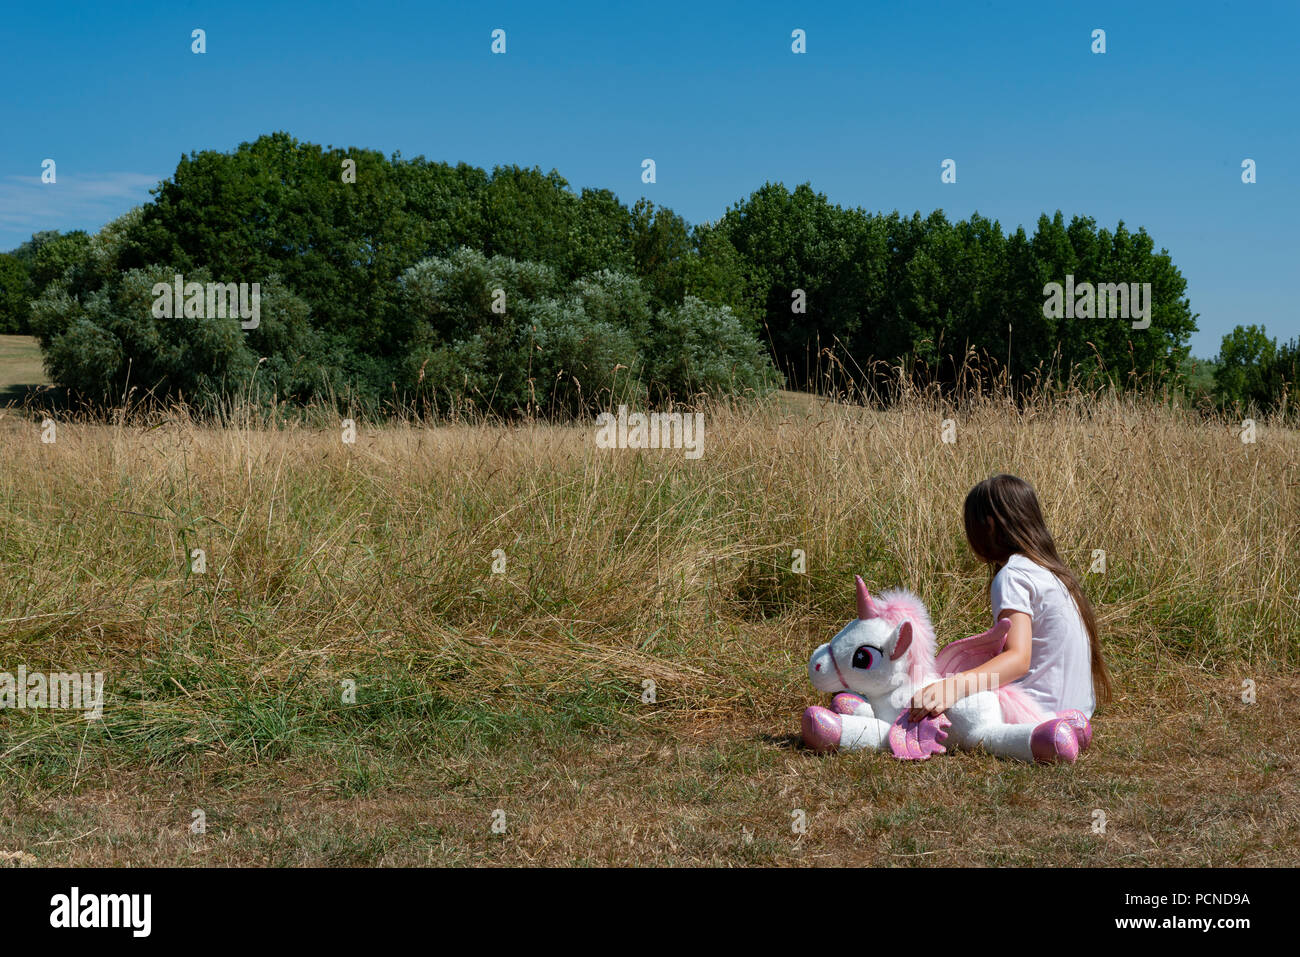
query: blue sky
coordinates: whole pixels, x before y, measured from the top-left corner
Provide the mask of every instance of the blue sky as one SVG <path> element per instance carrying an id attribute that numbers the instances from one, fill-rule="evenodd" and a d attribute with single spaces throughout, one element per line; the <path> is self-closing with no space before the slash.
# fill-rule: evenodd
<path id="1" fill-rule="evenodd" d="M 0 44 L 0 249 L 12 248 L 38 229 L 96 229 L 135 204 L 191 150 L 225 150 L 280 128 L 307 141 L 490 167 L 510 163 L 558 170 L 574 188 L 605 186 L 629 204 L 643 194 L 694 222 L 711 220 L 767 180 L 811 184 L 836 203 L 874 210 L 944 210 L 954 220 L 978 211 L 1012 229 L 1056 210 L 1146 228 L 1182 270 L 1200 330 L 1192 339 L 1193 354 L 1211 357 L 1232 325 L 1256 321 L 1283 340 L 1300 335 L 1300 320 L 1290 286 L 1297 264 L 1300 69 L 1296 69 L 1300 3 L 827 3 L 478 4 L 319 2 L 311 4 L 220 2 L 10 4 Z M 507 54 L 490 54 L 491 30 L 507 30 Z M 658 183 L 641 184 L 641 160 L 656 159 Z M 44 158 L 57 160 L 57 184 L 39 183 Z M 207 30 L 207 54 L 189 50 L 195 27 Z M 940 183 L 940 163 L 957 161 L 957 183 Z M 808 53 L 792 54 L 790 33 L 806 30 Z M 1257 162 L 1258 183 L 1241 183 L 1241 161 Z M 1091 32 L 1106 30 L 1107 53 L 1091 53 Z"/>

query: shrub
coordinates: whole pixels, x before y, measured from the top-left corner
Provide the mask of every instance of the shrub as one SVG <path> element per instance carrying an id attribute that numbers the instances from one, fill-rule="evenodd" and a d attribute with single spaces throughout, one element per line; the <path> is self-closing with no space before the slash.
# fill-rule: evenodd
<path id="1" fill-rule="evenodd" d="M 774 369 L 766 352 L 727 306 L 713 306 L 689 294 L 681 305 L 660 311 L 646 351 L 646 377 L 651 384 L 653 399 L 660 401 L 674 396 L 678 398 L 702 393 L 720 395 L 748 392 L 764 396 L 781 385 L 781 377 Z"/>

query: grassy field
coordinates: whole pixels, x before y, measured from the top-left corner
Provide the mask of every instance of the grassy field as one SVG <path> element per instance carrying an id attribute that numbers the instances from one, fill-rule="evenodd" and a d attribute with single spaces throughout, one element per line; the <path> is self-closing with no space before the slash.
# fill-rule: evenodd
<path id="1" fill-rule="evenodd" d="M 0 335 L 0 404 L 13 400 L 18 400 L 33 387 L 49 386 L 49 380 L 44 370 L 39 347 L 34 337 L 11 335 Z"/>
<path id="2" fill-rule="evenodd" d="M 592 427 L 535 424 L 362 427 L 351 445 L 333 428 L 203 428 L 176 416 L 130 426 L 60 423 L 54 443 L 42 443 L 38 420 L 11 410 L 0 422 L 0 671 L 105 671 L 108 695 L 101 722 L 67 711 L 0 711 L 0 861 L 44 865 L 797 864 L 844 865 L 1294 865 L 1300 857 L 1296 756 L 1300 749 L 1300 433 L 1265 423 L 1248 445 L 1231 423 L 1206 424 L 1164 406 L 1113 398 L 1045 400 L 1022 409 L 991 399 L 949 413 L 918 397 L 887 413 L 785 397 L 755 408 L 710 410 L 703 454 L 595 449 Z M 960 528 L 960 502 L 975 481 L 1005 469 L 1035 482 L 1058 541 L 1097 605 L 1118 699 L 1096 715 L 1096 742 L 1076 766 L 1030 767 L 978 753 L 942 756 L 918 765 L 867 752 L 819 758 L 797 747 L 800 712 L 820 699 L 806 681 L 806 658 L 853 614 L 853 572 L 874 588 L 906 584 L 927 599 L 942 642 L 988 626 L 987 571 L 970 556 Z M 940 442 L 941 419 L 956 419 L 956 444 Z M 795 548 L 806 553 L 806 574 L 790 571 Z M 1097 549 L 1105 550 L 1106 572 L 1088 573 Z M 192 571 L 193 549 L 205 550 L 205 573 Z"/>

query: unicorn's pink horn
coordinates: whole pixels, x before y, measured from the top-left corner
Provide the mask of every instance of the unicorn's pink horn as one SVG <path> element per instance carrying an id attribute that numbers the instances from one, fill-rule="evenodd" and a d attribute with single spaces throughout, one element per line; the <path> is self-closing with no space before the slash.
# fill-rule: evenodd
<path id="1" fill-rule="evenodd" d="M 877 611 L 863 579 L 855 574 L 858 615 L 859 619 L 867 619 L 877 617 Z"/>

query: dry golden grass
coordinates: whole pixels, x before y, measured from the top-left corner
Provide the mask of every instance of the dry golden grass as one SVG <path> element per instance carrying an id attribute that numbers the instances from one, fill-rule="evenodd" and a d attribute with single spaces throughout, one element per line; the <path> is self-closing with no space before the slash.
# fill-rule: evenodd
<path id="1" fill-rule="evenodd" d="M 1017 406 L 1001 398 L 970 401 L 954 411 L 918 395 L 885 412 L 794 397 L 707 412 L 704 456 L 595 449 L 592 426 L 466 424 L 362 428 L 351 446 L 333 429 L 204 428 L 175 415 L 133 425 L 60 424 L 54 444 L 41 443 L 39 424 L 14 412 L 0 419 L 0 670 L 105 671 L 109 697 L 100 723 L 66 712 L 0 711 L 0 861 L 47 864 L 1218 864 L 1296 864 L 1300 832 L 1295 776 L 1300 630 L 1300 433 L 1263 422 L 1252 445 L 1234 428 L 1142 399 L 1074 394 Z M 1004 470 L 1034 482 L 1060 547 L 1096 603 L 1119 696 L 1096 716 L 1097 743 L 1075 767 L 1029 767 L 979 754 L 948 755 L 916 766 L 871 753 L 818 758 L 796 748 L 800 711 L 818 699 L 806 681 L 806 657 L 851 614 L 853 572 L 874 586 L 907 585 L 927 599 L 942 642 L 981 630 L 988 622 L 987 572 L 970 557 L 960 526 L 960 504 L 971 484 Z M 956 444 L 939 441 L 944 417 L 956 420 Z M 192 549 L 206 550 L 206 574 L 190 572 Z M 206 813 L 207 833 L 189 833 L 193 809 Z M 793 549 L 807 553 L 807 574 L 790 571 Z M 1096 548 L 1106 552 L 1106 573 L 1088 574 Z M 357 703 L 342 702 L 341 681 L 357 682 Z M 505 552 L 505 573 L 492 574 L 493 550 Z M 806 834 L 791 830 L 794 811 L 806 813 Z M 1246 679 L 1256 683 L 1256 703 L 1241 701 Z M 492 831 L 493 810 L 505 812 L 505 833 Z M 1106 834 L 1093 833 L 1096 810 L 1106 813 Z"/>

